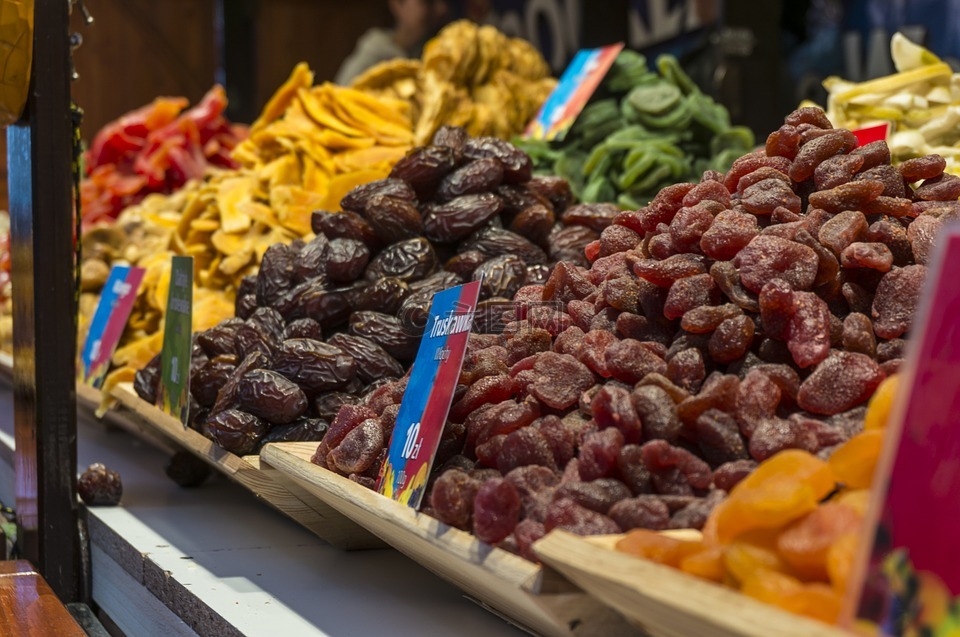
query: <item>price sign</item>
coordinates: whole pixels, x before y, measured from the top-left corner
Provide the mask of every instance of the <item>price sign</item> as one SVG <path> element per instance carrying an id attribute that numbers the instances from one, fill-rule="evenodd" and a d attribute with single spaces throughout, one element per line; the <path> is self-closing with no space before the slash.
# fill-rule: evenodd
<path id="1" fill-rule="evenodd" d="M 87 334 L 80 358 L 80 378 L 82 382 L 97 388 L 101 387 L 109 369 L 110 362 L 125 328 L 145 272 L 144 268 L 117 265 L 113 267 L 105 284 Z"/>
<path id="2" fill-rule="evenodd" d="M 476 281 L 437 293 L 433 299 L 428 320 L 398 414 L 386 461 L 381 469 L 378 488 L 380 493 L 415 509 L 419 507 L 460 375 L 468 338 L 473 322 L 481 283 Z"/>
<path id="3" fill-rule="evenodd" d="M 158 395 L 158 405 L 163 411 L 179 418 L 186 428 L 189 414 L 189 377 L 192 349 L 193 257 L 174 256 L 172 259 L 170 284 L 165 316 L 163 346 L 161 357 L 161 380 Z"/>
<path id="4" fill-rule="evenodd" d="M 873 498 L 867 518 L 871 541 L 865 543 L 851 579 L 851 588 L 855 593 L 845 614 L 858 618 L 858 627 L 868 634 L 945 636 L 960 634 L 960 510 L 957 505 L 960 488 L 960 327 L 960 281 L 952 271 L 960 264 L 960 225 L 942 229 L 935 257 L 928 268 L 924 293 L 911 329 L 911 342 L 896 401 L 885 435 L 885 444 L 874 479 Z"/>
<path id="5" fill-rule="evenodd" d="M 585 49 L 578 52 L 561 77 L 557 85 L 525 132 L 524 137 L 549 141 L 562 141 L 606 75 L 618 55 L 624 47 L 624 42 L 609 46 L 595 49 Z"/>

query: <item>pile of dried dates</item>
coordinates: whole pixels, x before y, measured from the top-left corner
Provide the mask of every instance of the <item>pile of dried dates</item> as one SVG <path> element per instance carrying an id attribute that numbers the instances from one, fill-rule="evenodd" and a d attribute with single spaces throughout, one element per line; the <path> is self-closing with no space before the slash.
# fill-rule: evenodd
<path id="1" fill-rule="evenodd" d="M 234 454 L 254 453 L 266 442 L 320 440 L 342 407 L 368 402 L 392 380 L 401 378 L 414 359 L 434 293 L 483 276 L 482 298 L 492 307 L 510 300 L 522 286 L 545 283 L 552 263 L 560 259 L 586 266 L 585 249 L 620 211 L 612 205 L 573 206 L 568 183 L 558 178 L 532 177 L 530 157 L 508 143 L 492 138 L 471 138 L 459 127 L 438 130 L 432 145 L 416 149 L 396 165 L 389 178 L 358 187 L 342 199 L 343 212 L 315 212 L 312 220 L 315 239 L 271 246 L 263 256 L 258 276 L 245 278 L 237 294 L 236 317 L 195 335 L 191 372 L 191 425 Z M 142 399 L 155 403 L 160 367 L 159 356 L 136 375 L 135 388 Z M 345 462 L 340 471 L 359 477 L 372 473 L 372 460 L 362 466 Z M 380 448 L 390 432 L 380 432 Z"/>
<path id="2" fill-rule="evenodd" d="M 633 528 L 700 528 L 711 510 L 757 463 L 784 449 L 800 448 L 824 456 L 863 427 L 864 405 L 881 381 L 900 366 L 936 230 L 947 220 L 960 215 L 960 178 L 943 173 L 944 159 L 929 155 L 893 167 L 884 141 L 861 146 L 850 131 L 833 129 L 821 110 L 804 108 L 792 113 L 761 149 L 738 159 L 726 174 L 708 170 L 700 182 L 668 186 L 644 209 L 617 213 L 609 226 L 605 211 L 572 208 L 561 216 L 601 234 L 576 258 L 562 257 L 543 282 L 535 279 L 497 293 L 513 293 L 513 304 L 494 334 L 474 333 L 436 463 L 425 511 L 450 525 L 473 532 L 479 538 L 534 560 L 530 544 L 555 527 L 581 534 L 615 533 Z M 402 379 L 379 386 L 360 402 L 340 409 L 313 461 L 371 487 L 393 427 L 405 383 Z"/>

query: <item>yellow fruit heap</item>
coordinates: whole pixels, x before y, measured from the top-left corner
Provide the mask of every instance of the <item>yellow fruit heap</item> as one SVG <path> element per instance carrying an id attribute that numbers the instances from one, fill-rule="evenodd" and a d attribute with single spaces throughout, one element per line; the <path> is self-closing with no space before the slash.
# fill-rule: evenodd
<path id="1" fill-rule="evenodd" d="M 386 177 L 394 163 L 412 147 L 413 135 L 408 103 L 396 99 L 376 98 L 354 89 L 325 84 L 313 87 L 313 73 L 301 63 L 268 103 L 259 119 L 251 126 L 249 138 L 234 150 L 234 157 L 241 165 L 241 170 L 212 172 L 202 180 L 191 182 L 173 196 L 153 195 L 122 212 L 116 223 L 124 242 L 108 231 L 86 243 L 87 257 L 101 261 L 98 265 L 84 264 L 89 277 L 87 288 L 98 293 L 94 278 L 102 280 L 113 262 L 127 262 L 148 269 L 123 340 L 112 361 L 118 368 L 107 382 L 124 382 L 161 350 L 162 322 L 170 276 L 170 257 L 175 254 L 195 257 L 194 330 L 204 330 L 233 315 L 235 290 L 243 276 L 255 273 L 264 251 L 274 243 L 312 237 L 309 218 L 316 209 L 339 210 L 339 199 L 356 185 Z M 82 316 L 91 317 L 97 296 L 93 293 L 82 300 Z"/>
<path id="2" fill-rule="evenodd" d="M 408 101 L 413 108 L 416 145 L 426 145 L 440 126 L 446 124 L 462 126 L 473 136 L 493 136 L 507 139 L 521 132 L 535 115 L 556 84 L 544 59 L 528 41 L 508 37 L 491 26 L 479 26 L 467 20 L 450 24 L 425 46 L 422 61 L 402 60 L 380 63 L 355 80 L 353 88 Z"/>
<path id="3" fill-rule="evenodd" d="M 947 160 L 947 172 L 960 175 L 960 74 L 954 74 L 949 66 L 929 51 L 911 42 L 898 32 L 891 41 L 891 50 L 897 73 L 861 83 L 850 82 L 837 77 L 828 78 L 823 84 L 828 91 L 827 114 L 834 126 L 853 130 L 885 122 L 891 123 L 891 133 L 888 141 L 894 163 L 929 154 L 939 154 Z"/>

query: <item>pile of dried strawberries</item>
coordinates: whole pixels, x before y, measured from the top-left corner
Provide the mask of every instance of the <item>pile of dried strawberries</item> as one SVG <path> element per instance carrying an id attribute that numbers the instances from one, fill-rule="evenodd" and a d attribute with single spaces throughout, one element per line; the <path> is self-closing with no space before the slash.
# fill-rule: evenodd
<path id="1" fill-rule="evenodd" d="M 786 448 L 802 449 L 825 456 L 863 427 L 864 404 L 883 379 L 899 367 L 937 227 L 960 212 L 960 178 L 945 174 L 943 158 L 919 157 L 894 168 L 884 141 L 860 147 L 850 131 L 833 129 L 821 110 L 806 107 L 792 113 L 761 149 L 736 161 L 728 173 L 706 172 L 699 184 L 680 184 L 663 189 L 645 209 L 620 213 L 585 250 L 590 265 L 560 260 L 544 283 L 520 287 L 499 334 L 473 334 L 435 470 L 426 513 L 532 559 L 531 543 L 555 527 L 583 534 L 701 526 L 714 505 L 761 461 Z M 393 425 L 404 384 L 400 380 L 377 389 L 363 403 L 340 410 L 314 460 L 339 473 L 375 461 Z"/>

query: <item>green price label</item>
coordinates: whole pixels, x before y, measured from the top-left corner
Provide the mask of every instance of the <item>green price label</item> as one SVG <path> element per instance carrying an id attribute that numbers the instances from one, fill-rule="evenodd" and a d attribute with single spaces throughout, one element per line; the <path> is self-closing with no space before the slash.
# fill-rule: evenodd
<path id="1" fill-rule="evenodd" d="M 171 277 L 166 310 L 163 345 L 161 357 L 162 378 L 158 395 L 158 406 L 167 413 L 178 418 L 186 428 L 189 414 L 189 379 L 192 349 L 193 257 L 173 256 L 171 266 Z"/>

